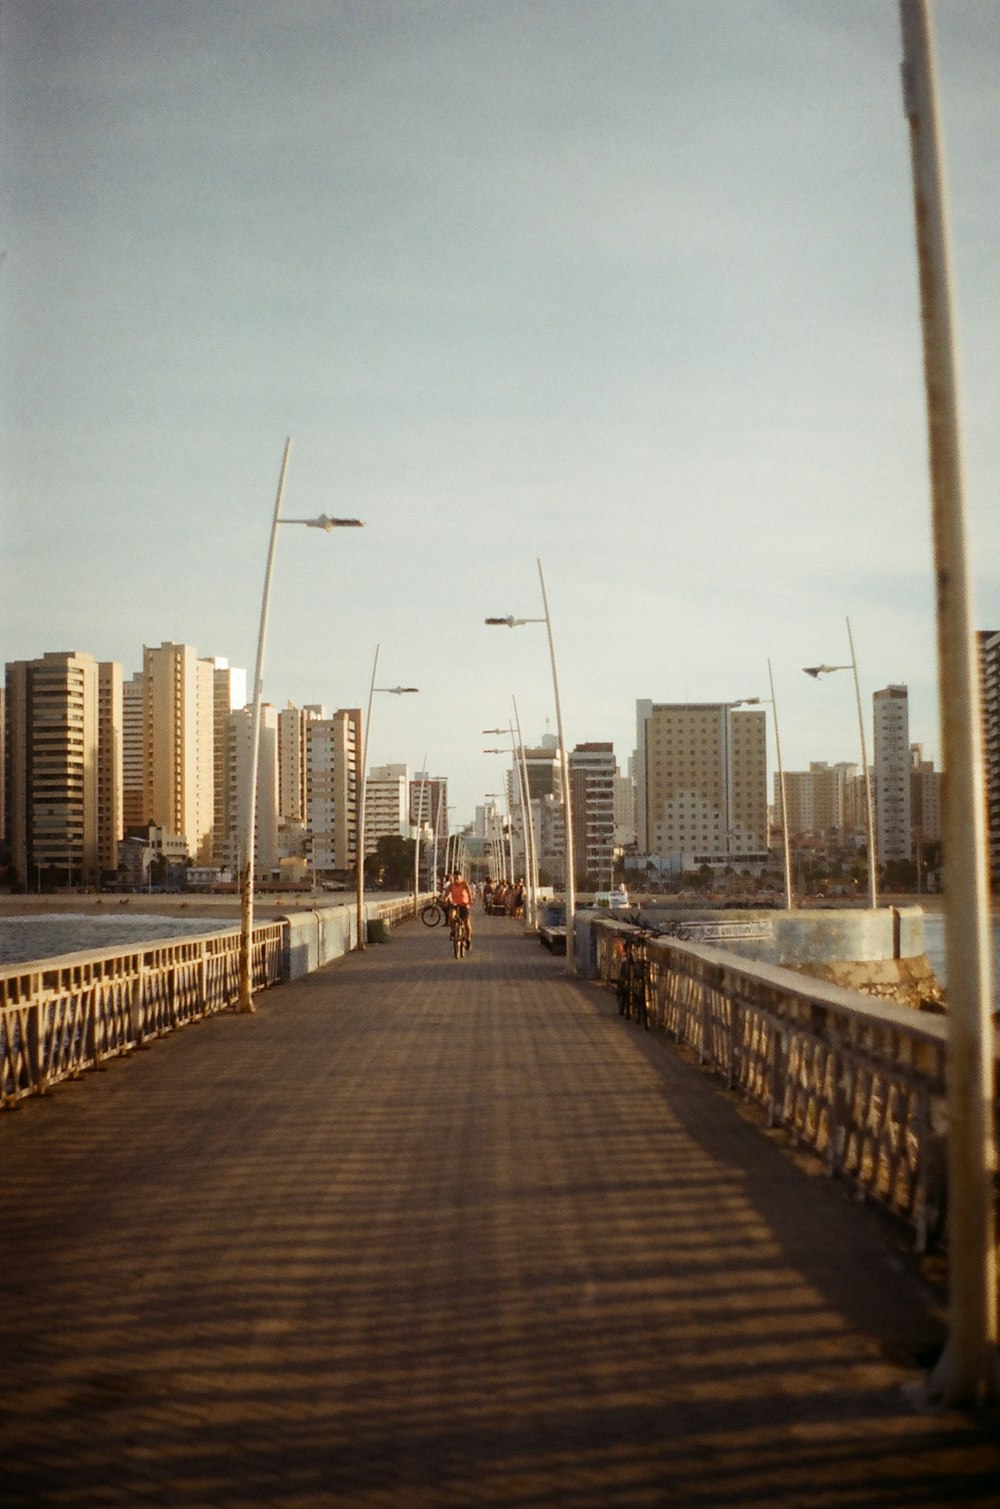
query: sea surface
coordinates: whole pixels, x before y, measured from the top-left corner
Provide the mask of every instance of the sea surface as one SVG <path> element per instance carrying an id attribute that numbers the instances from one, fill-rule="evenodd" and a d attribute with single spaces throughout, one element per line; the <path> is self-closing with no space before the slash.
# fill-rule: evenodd
<path id="1" fill-rule="evenodd" d="M 146 914 L 125 916 L 85 917 L 70 913 L 49 913 L 44 915 L 0 918 L 0 964 L 31 962 L 70 953 L 105 949 L 207 933 L 238 926 L 238 921 L 210 918 L 183 918 Z"/>
<path id="2" fill-rule="evenodd" d="M 943 914 L 936 912 L 924 912 L 924 948 L 930 963 L 942 985 L 947 985 L 947 961 L 945 943 L 945 927 Z M 1000 917 L 993 915 L 991 924 L 992 940 L 993 1000 L 995 1014 L 1000 1013 Z"/>

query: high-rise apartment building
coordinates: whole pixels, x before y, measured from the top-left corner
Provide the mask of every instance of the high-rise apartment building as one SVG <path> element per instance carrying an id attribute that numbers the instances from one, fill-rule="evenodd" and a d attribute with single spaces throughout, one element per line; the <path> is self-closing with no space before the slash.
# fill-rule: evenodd
<path id="1" fill-rule="evenodd" d="M 142 671 L 137 671 L 129 679 L 124 681 L 122 689 L 123 705 L 122 739 L 123 757 L 122 812 L 122 834 L 146 825 L 145 806 L 145 734 L 144 711 L 144 679 Z"/>
<path id="2" fill-rule="evenodd" d="M 912 840 L 915 848 L 925 844 L 939 842 L 941 837 L 941 795 L 942 773 L 935 770 L 933 762 L 924 760 L 922 745 L 913 743 L 910 747 L 910 791 Z"/>
<path id="3" fill-rule="evenodd" d="M 447 777 L 430 777 L 427 772 L 415 772 L 410 783 L 409 820 L 411 827 L 421 826 L 437 836 L 439 845 L 447 840 L 448 833 L 447 810 Z"/>
<path id="4" fill-rule="evenodd" d="M 230 666 L 227 658 L 215 657 L 210 661 L 213 668 L 213 861 L 218 866 L 234 863 L 232 848 L 231 814 L 234 809 L 233 794 L 230 789 L 231 764 L 229 745 L 229 719 L 231 713 L 245 707 L 247 703 L 247 673 L 245 669 Z"/>
<path id="5" fill-rule="evenodd" d="M 807 771 L 784 771 L 784 777 L 789 837 L 806 836 L 848 844 L 857 824 L 859 809 L 856 788 L 859 782 L 857 766 L 849 762 L 841 762 L 832 766 L 824 762 L 813 761 Z M 782 822 L 781 789 L 779 774 L 774 772 L 774 822 L 780 830 Z"/>
<path id="6" fill-rule="evenodd" d="M 306 723 L 306 817 L 312 845 L 313 864 L 318 875 L 334 873 L 344 876 L 356 872 L 357 852 L 361 712 L 354 708 L 337 711 L 332 718 L 309 718 Z"/>
<path id="7" fill-rule="evenodd" d="M 260 721 L 254 828 L 254 874 L 269 879 L 278 866 L 278 712 L 272 705 L 263 703 L 260 709 Z M 252 758 L 253 707 L 245 707 L 231 712 L 228 717 L 227 745 L 229 769 L 227 785 L 229 800 L 227 827 L 229 837 L 224 862 L 238 869 L 241 863 L 248 812 L 247 806 Z"/>
<path id="8" fill-rule="evenodd" d="M 978 637 L 979 644 L 986 780 L 986 796 L 991 874 L 1000 882 L 1000 631 L 981 631 Z"/>
<path id="9" fill-rule="evenodd" d="M 569 766 L 576 879 L 580 886 L 600 890 L 610 890 L 613 879 L 614 825 L 614 787 L 618 769 L 612 743 L 590 742 L 576 745 L 569 755 Z"/>
<path id="10" fill-rule="evenodd" d="M 118 867 L 118 844 L 123 831 L 123 674 L 121 665 L 116 662 L 101 662 L 98 666 L 98 855 L 101 872 L 109 874 L 116 872 Z"/>
<path id="11" fill-rule="evenodd" d="M 279 819 L 284 825 L 306 824 L 308 793 L 307 751 L 309 726 L 313 721 L 329 719 L 326 708 L 315 703 L 300 708 L 289 702 L 279 714 Z"/>
<path id="12" fill-rule="evenodd" d="M 766 715 L 763 709 L 743 709 L 730 704 L 654 704 L 650 699 L 637 702 L 637 793 L 638 843 L 640 852 L 668 860 L 673 871 L 715 863 L 764 863 L 768 852 Z"/>
<path id="13" fill-rule="evenodd" d="M 365 811 L 365 856 L 375 853 L 379 839 L 388 836 L 407 836 L 409 828 L 409 767 L 404 764 L 387 764 L 370 768 L 366 784 Z"/>
<path id="14" fill-rule="evenodd" d="M 908 711 L 908 692 L 905 685 L 892 685 L 873 693 L 874 734 L 874 796 L 876 827 L 876 850 L 879 863 L 911 858 L 911 832 L 910 772 L 911 768 Z"/>
<path id="15" fill-rule="evenodd" d="M 99 664 L 92 656 L 78 652 L 50 652 L 33 661 L 8 662 L 6 669 L 5 722 L 5 773 L 6 825 L 14 871 L 20 883 L 97 883 L 102 869 L 115 868 L 121 801 L 121 667 L 111 662 Z"/>
<path id="16" fill-rule="evenodd" d="M 144 822 L 155 823 L 171 834 L 185 836 L 190 857 L 198 866 L 212 863 L 215 808 L 214 728 L 215 724 L 214 663 L 200 658 L 192 646 L 164 642 L 157 648 L 143 647 L 144 710 Z"/>

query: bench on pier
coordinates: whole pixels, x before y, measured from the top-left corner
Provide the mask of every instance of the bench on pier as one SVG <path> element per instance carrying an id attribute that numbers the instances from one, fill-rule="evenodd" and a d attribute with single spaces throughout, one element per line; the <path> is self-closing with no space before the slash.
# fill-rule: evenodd
<path id="1" fill-rule="evenodd" d="M 566 950 L 566 926 L 542 927 L 538 931 L 541 944 L 551 952 L 565 954 Z"/>

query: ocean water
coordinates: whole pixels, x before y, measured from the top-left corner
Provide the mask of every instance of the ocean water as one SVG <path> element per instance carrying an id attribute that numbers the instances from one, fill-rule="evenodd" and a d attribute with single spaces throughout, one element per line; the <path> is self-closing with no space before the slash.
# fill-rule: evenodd
<path id="1" fill-rule="evenodd" d="M 924 916 L 924 933 L 925 951 L 929 961 L 940 981 L 946 986 L 947 980 L 947 965 L 944 918 L 942 914 L 934 912 L 926 912 Z M 994 1013 L 1000 1013 L 1000 917 L 994 915 L 992 919 L 992 960 Z"/>
<path id="2" fill-rule="evenodd" d="M 0 918 L 0 964 L 32 962 L 68 953 L 105 949 L 207 933 L 232 927 L 239 923 L 216 918 L 183 918 L 146 914 L 92 917 L 75 914 L 50 913 L 45 915 Z"/>

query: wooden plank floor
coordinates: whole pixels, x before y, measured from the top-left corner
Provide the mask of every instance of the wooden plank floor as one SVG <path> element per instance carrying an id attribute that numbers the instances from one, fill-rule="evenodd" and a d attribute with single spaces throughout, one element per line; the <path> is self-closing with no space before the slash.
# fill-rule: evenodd
<path id="1" fill-rule="evenodd" d="M 0 1118 L 0 1259 L 5 1300 L 0 1398 L 0 1504 L 51 1505 L 707 1506 L 996 1504 L 1000 1495 L 996 1423 L 922 1412 L 913 1401 L 924 1358 L 941 1339 L 941 1319 L 901 1232 L 784 1150 L 673 1045 L 622 1022 L 610 994 L 564 976 L 563 964 L 505 920 L 477 918 L 472 955 L 454 962 L 442 930 L 407 924 L 386 943 L 260 997 L 258 1014 L 205 1021 Z"/>

